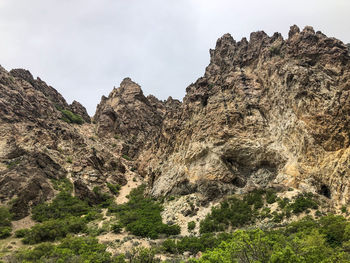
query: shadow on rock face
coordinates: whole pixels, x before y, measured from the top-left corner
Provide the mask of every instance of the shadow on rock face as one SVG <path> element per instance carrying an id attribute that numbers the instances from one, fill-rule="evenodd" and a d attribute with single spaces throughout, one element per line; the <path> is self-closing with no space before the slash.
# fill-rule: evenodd
<path id="1" fill-rule="evenodd" d="M 45 153 L 37 152 L 30 152 L 20 151 L 21 155 L 7 160 L 8 165 L 6 170 L 0 172 L 0 197 L 3 201 L 12 200 L 12 206 L 11 211 L 14 215 L 14 219 L 20 219 L 28 215 L 30 208 L 53 197 L 54 192 L 49 182 L 50 179 L 60 179 L 65 177 L 67 173 L 65 169 L 55 162 L 47 155 Z M 12 157 L 16 155 L 11 154 L 8 156 Z"/>

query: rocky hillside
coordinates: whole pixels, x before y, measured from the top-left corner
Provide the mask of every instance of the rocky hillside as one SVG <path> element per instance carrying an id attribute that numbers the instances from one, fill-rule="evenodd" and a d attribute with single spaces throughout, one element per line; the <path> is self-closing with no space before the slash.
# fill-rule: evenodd
<path id="1" fill-rule="evenodd" d="M 203 201 L 210 201 L 229 193 L 240 193 L 262 187 L 293 187 L 321 194 L 333 200 L 340 206 L 349 202 L 349 173 L 350 151 L 349 147 L 350 77 L 350 60 L 348 48 L 339 40 L 328 37 L 308 26 L 302 31 L 296 26 L 292 26 L 287 40 L 277 33 L 270 37 L 262 31 L 251 33 L 249 42 L 245 38 L 237 42 L 228 33 L 219 39 L 214 50 L 210 50 L 211 59 L 204 76 L 188 87 L 182 103 L 169 99 L 166 103 L 144 97 L 139 87 L 128 80 L 123 81 L 120 88 L 112 92 L 108 98 L 103 98 L 95 117 L 99 128 L 105 127 L 130 138 L 135 136 L 137 150 L 129 153 L 138 158 L 138 170 L 148 181 L 151 194 L 155 196 L 198 193 Z M 129 97 L 129 102 L 120 103 L 124 95 Z M 120 114 L 121 108 L 129 106 L 128 110 Z M 130 86 L 130 91 L 124 92 L 126 85 Z"/>
<path id="2" fill-rule="evenodd" d="M 0 201 L 3 205 L 11 203 L 11 212 L 15 214 L 15 219 L 19 219 L 29 215 L 30 207 L 53 198 L 56 192 L 53 182 L 60 182 L 68 178 L 75 185 L 75 194 L 83 199 L 87 199 L 92 203 L 97 202 L 98 196 L 91 191 L 94 186 L 105 187 L 106 182 L 125 184 L 124 174 L 126 169 L 119 157 L 106 147 L 99 143 L 94 131 L 94 127 L 89 123 L 90 119 L 84 107 L 76 101 L 69 105 L 57 91 L 38 78 L 34 79 L 28 71 L 21 69 L 12 70 L 8 73 L 5 69 L 0 68 Z M 86 123 L 81 126 L 75 123 L 82 124 L 85 119 Z"/>
<path id="3" fill-rule="evenodd" d="M 127 78 L 98 104 L 94 118 L 90 117 L 83 106 L 75 100 L 70 106 L 62 95 L 39 78 L 34 79 L 29 71 L 22 69 L 7 71 L 0 66 L 0 238 L 11 236 L 9 208 L 16 231 L 25 223 L 24 228 L 34 227 L 15 236 L 24 238 L 23 243 L 9 239 L 8 243 L 38 244 L 44 241 L 57 241 L 72 233 L 80 235 L 97 237 L 99 242 L 108 244 L 99 255 L 108 258 L 113 254 L 124 253 L 140 244 L 148 247 L 161 244 L 163 257 L 172 258 L 180 254 L 182 259 L 187 259 L 190 245 L 192 255 L 216 246 L 229 236 L 199 236 L 207 233 L 229 231 L 243 226 L 282 227 L 306 214 L 316 217 L 331 212 L 346 214 L 350 196 L 350 46 L 334 38 L 330 38 L 308 26 L 301 31 L 297 26 L 291 26 L 287 40 L 277 33 L 270 37 L 262 31 L 251 33 L 249 41 L 245 38 L 237 42 L 228 33 L 218 39 L 215 49 L 210 50 L 210 62 L 203 77 L 188 86 L 182 102 L 172 98 L 162 101 L 151 95 L 145 96 L 139 84 Z M 55 237 L 35 234 L 55 227 L 76 226 Z M 178 235 L 197 235 L 192 241 L 177 236 L 178 241 L 164 241 L 163 237 Z M 9 262 L 16 262 L 10 253 L 3 252 L 0 242 L 0 260 L 5 254 Z M 345 237 L 335 244 L 329 243 L 334 247 L 346 241 Z M 46 255 L 48 262 L 54 262 L 51 255 Z M 321 218 L 318 224 L 327 229 Z M 345 232 L 345 223 L 339 219 Z M 75 262 L 83 262 L 79 257 Z"/>

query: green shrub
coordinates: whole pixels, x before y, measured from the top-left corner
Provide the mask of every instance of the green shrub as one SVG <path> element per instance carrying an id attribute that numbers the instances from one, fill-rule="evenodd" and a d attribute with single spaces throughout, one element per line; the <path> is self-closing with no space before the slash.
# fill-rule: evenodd
<path id="1" fill-rule="evenodd" d="M 298 214 L 305 211 L 310 208 L 315 209 L 319 208 L 318 207 L 318 205 L 313 199 L 313 195 L 310 193 L 306 194 L 301 194 L 296 197 L 293 203 L 290 203 L 288 209 L 289 207 L 294 214 Z"/>
<path id="2" fill-rule="evenodd" d="M 16 159 L 9 161 L 7 164 L 7 168 L 10 169 L 18 165 L 21 161 L 21 159 Z"/>
<path id="3" fill-rule="evenodd" d="M 51 179 L 52 185 L 53 183 L 53 188 L 58 191 L 62 192 L 66 192 L 71 193 L 73 190 L 73 185 L 68 178 L 64 178 L 60 179 Z"/>
<path id="4" fill-rule="evenodd" d="M 217 207 L 213 207 L 211 213 L 207 215 L 205 219 L 200 222 L 200 233 L 206 233 L 213 232 L 222 231 L 230 226 L 234 227 L 239 227 L 245 225 L 253 220 L 253 212 L 251 206 L 254 205 L 260 206 L 260 201 L 256 201 L 258 200 L 255 194 L 253 195 L 248 195 L 248 197 L 243 200 L 233 197 L 223 202 Z"/>
<path id="5" fill-rule="evenodd" d="M 125 154 L 121 156 L 123 157 L 123 158 L 129 161 L 133 160 L 127 155 Z"/>
<path id="6" fill-rule="evenodd" d="M 12 228 L 10 227 L 12 226 L 11 222 L 12 216 L 7 207 L 0 207 L 0 239 L 6 238 L 7 237 L 11 235 Z"/>
<path id="7" fill-rule="evenodd" d="M 100 187 L 96 186 L 93 189 L 93 191 L 99 200 L 99 206 L 103 208 L 106 208 L 112 205 L 113 203 L 113 197 L 110 195 L 104 192 L 102 192 Z"/>
<path id="8" fill-rule="evenodd" d="M 30 231 L 30 229 L 20 229 L 16 231 L 15 232 L 15 237 L 20 238 L 22 238 L 26 236 Z"/>
<path id="9" fill-rule="evenodd" d="M 3 239 L 8 237 L 12 235 L 11 234 L 12 228 L 10 227 L 0 227 L 0 239 Z"/>
<path id="10" fill-rule="evenodd" d="M 55 199 L 53 199 L 52 203 L 43 203 L 38 205 L 32 209 L 32 218 L 38 222 L 42 222 L 51 219 L 61 219 L 66 217 L 75 216 L 80 216 L 88 213 L 91 209 L 87 203 L 73 196 L 69 193 L 65 192 L 62 192 L 57 195 Z"/>
<path id="11" fill-rule="evenodd" d="M 76 233 L 83 232 L 86 228 L 86 222 L 84 218 L 78 217 L 70 217 L 70 218 L 50 220 L 44 222 L 40 224 L 35 225 L 26 233 L 24 235 L 23 243 L 28 244 L 36 244 L 41 242 L 50 241 L 54 241 L 66 237 L 68 233 Z"/>
<path id="12" fill-rule="evenodd" d="M 169 239 L 165 240 L 162 244 L 162 250 L 168 253 L 175 254 L 183 254 L 186 250 L 193 254 L 195 254 L 201 251 L 203 252 L 214 247 L 218 246 L 221 242 L 232 238 L 232 234 L 226 233 L 221 233 L 217 235 L 211 233 L 207 233 L 198 237 L 192 236 L 186 236 L 181 238 L 177 240 L 173 239 Z"/>
<path id="13" fill-rule="evenodd" d="M 275 191 L 269 189 L 269 190 L 266 191 L 266 201 L 268 204 L 272 204 L 276 202 L 277 200 L 277 196 L 275 192 Z"/>
<path id="14" fill-rule="evenodd" d="M 70 123 L 83 124 L 84 122 L 83 118 L 79 115 L 75 114 L 72 112 L 68 110 L 61 110 L 62 114 L 63 115 L 62 120 L 67 121 L 65 122 Z"/>
<path id="15" fill-rule="evenodd" d="M 120 192 L 121 186 L 119 184 L 115 184 L 107 183 L 107 186 L 111 192 L 112 193 L 115 195 L 119 195 L 119 190 Z"/>
<path id="16" fill-rule="evenodd" d="M 130 261 L 128 262 L 137 263 L 156 263 L 161 262 L 161 260 L 155 256 L 156 252 L 154 249 L 150 249 L 142 247 L 138 247 L 140 248 L 136 248 L 131 252 L 126 254 L 126 258 Z"/>
<path id="17" fill-rule="evenodd" d="M 254 209 L 259 209 L 263 207 L 264 203 L 263 195 L 265 194 L 265 190 L 259 189 L 258 189 L 249 193 L 244 197 L 244 201 L 249 205 L 254 205 Z"/>
<path id="18" fill-rule="evenodd" d="M 290 199 L 289 199 L 285 197 L 286 198 L 280 199 L 278 200 L 278 204 L 281 209 L 283 209 L 290 203 Z"/>
<path id="19" fill-rule="evenodd" d="M 115 212 L 119 218 L 122 225 L 126 227 L 126 230 L 130 232 L 135 235 L 145 237 L 149 237 L 153 239 L 157 238 L 159 234 L 172 235 L 176 235 L 180 233 L 180 227 L 176 225 L 170 226 L 162 223 L 162 219 L 160 214 L 163 208 L 162 208 L 161 204 L 148 197 L 144 197 L 145 186 L 144 185 L 132 190 L 129 197 L 129 201 L 123 205 L 119 205 L 113 208 L 113 212 Z"/>
<path id="20" fill-rule="evenodd" d="M 195 229 L 196 223 L 193 221 L 189 222 L 188 223 L 188 230 L 191 231 Z"/>
<path id="21" fill-rule="evenodd" d="M 114 223 L 111 227 L 111 228 L 114 234 L 115 232 L 116 234 L 121 233 L 123 227 L 122 226 L 120 223 L 116 223 L 115 225 Z"/>
<path id="22" fill-rule="evenodd" d="M 57 262 L 59 263 L 68 262 L 101 263 L 107 263 L 118 262 L 120 263 L 124 261 L 114 261 L 112 258 L 110 253 L 106 252 L 106 246 L 102 244 L 98 243 L 97 239 L 89 237 L 69 237 L 62 240 L 61 244 L 56 245 L 45 243 L 39 245 L 32 249 L 24 249 L 17 253 L 16 258 L 21 262 L 31 263 L 42 262 Z"/>

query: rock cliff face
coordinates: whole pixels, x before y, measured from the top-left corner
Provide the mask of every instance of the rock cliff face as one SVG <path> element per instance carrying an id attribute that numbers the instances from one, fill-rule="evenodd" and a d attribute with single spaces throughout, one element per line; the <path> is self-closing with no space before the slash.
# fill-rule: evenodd
<path id="1" fill-rule="evenodd" d="M 96 113 L 94 119 L 97 124 L 97 129 L 100 136 L 111 137 L 116 136 L 122 138 L 124 142 L 122 152 L 126 155 L 133 157 L 137 156 L 144 148 L 149 148 L 152 144 L 156 144 L 159 139 L 161 129 L 163 120 L 168 108 L 177 107 L 181 102 L 169 98 L 166 102 L 162 102 L 153 96 L 145 97 L 139 85 L 129 78 L 125 78 L 121 83 L 119 88 L 115 89 L 109 94 L 108 98 L 103 97 L 100 103 L 97 107 Z"/>
<path id="2" fill-rule="evenodd" d="M 98 203 L 100 196 L 92 189 L 97 186 L 106 191 L 106 182 L 126 184 L 126 173 L 130 179 L 135 176 L 134 170 L 145 178 L 152 196 L 196 194 L 203 203 L 219 198 L 228 193 L 241 193 L 259 187 L 299 188 L 325 195 L 339 205 L 349 202 L 350 170 L 350 65 L 349 48 L 340 41 L 329 37 L 308 27 L 301 31 L 293 25 L 286 40 L 278 32 L 270 37 L 261 31 L 250 34 L 250 41 L 244 38 L 237 43 L 228 33 L 218 40 L 215 49 L 210 50 L 210 62 L 203 76 L 188 87 L 183 102 L 169 98 L 163 102 L 151 95 L 146 97 L 138 84 L 127 78 L 106 97 L 102 97 L 92 123 L 84 107 L 75 100 L 70 106 L 57 91 L 38 78 L 34 79 L 30 72 L 22 69 L 7 71 L 0 67 L 0 204 L 12 202 L 12 209 L 18 219 L 29 214 L 30 207 L 53 197 L 57 192 L 54 186 L 60 180 L 68 179 L 74 187 L 74 195 L 93 203 Z M 86 121 L 81 125 L 63 122 L 64 109 L 79 115 Z"/>
<path id="3" fill-rule="evenodd" d="M 34 80 L 29 71 L 18 69 L 8 72 L 0 66 L 0 204 L 12 203 L 12 211 L 17 219 L 28 215 L 31 206 L 52 198 L 57 192 L 53 184 L 66 179 L 78 186 L 84 185 L 75 191 L 76 195 L 91 202 L 97 201 L 98 197 L 91 189 L 96 185 L 106 189 L 106 182 L 125 184 L 125 169 L 119 157 L 114 155 L 113 151 L 99 142 L 98 138 L 91 140 L 94 135 L 92 125 L 86 124 L 80 126 L 67 123 L 61 120 L 62 116 L 62 109 L 70 109 L 74 112 L 80 113 L 88 122 L 90 119 L 86 112 L 85 108 L 75 101 L 70 107 L 62 96 L 54 89 L 39 79 Z"/>
<path id="4" fill-rule="evenodd" d="M 339 203 L 349 202 L 350 151 L 349 147 L 350 79 L 350 59 L 347 47 L 342 42 L 307 27 L 302 32 L 294 25 L 290 30 L 288 39 L 284 40 L 280 34 L 276 33 L 271 37 L 260 31 L 251 34 L 249 42 L 244 38 L 237 43 L 228 33 L 219 39 L 214 50 L 210 50 L 211 59 L 204 76 L 186 89 L 187 93 L 182 104 L 171 114 L 166 114 L 163 120 L 159 139 L 139 156 L 140 163 L 139 171 L 149 178 L 151 193 L 156 196 L 168 194 L 188 194 L 194 192 L 202 194 L 204 200 L 210 200 L 231 192 L 240 193 L 256 187 L 277 186 L 295 187 L 323 194 Z"/>

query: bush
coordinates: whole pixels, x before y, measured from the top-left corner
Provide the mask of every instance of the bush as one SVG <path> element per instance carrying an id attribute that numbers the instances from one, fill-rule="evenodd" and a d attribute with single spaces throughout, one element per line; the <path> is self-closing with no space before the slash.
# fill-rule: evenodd
<path id="1" fill-rule="evenodd" d="M 215 234 L 208 233 L 200 236 L 201 237 L 187 236 L 182 238 L 178 240 L 173 239 L 169 239 L 165 240 L 162 244 L 162 248 L 165 252 L 173 254 L 182 254 L 186 251 L 191 252 L 189 253 L 195 254 L 201 251 L 203 252 L 214 247 L 218 246 L 221 242 L 232 238 L 232 234 L 226 233 L 222 233 L 216 236 Z"/>
<path id="2" fill-rule="evenodd" d="M 62 192 L 57 195 L 55 199 L 53 199 L 52 203 L 44 203 L 40 204 L 33 208 L 32 213 L 32 218 L 38 222 L 42 222 L 51 219 L 62 219 L 66 217 L 75 216 L 80 216 L 88 213 L 91 209 L 87 203 L 73 196 L 69 193 L 65 192 Z"/>
<path id="3" fill-rule="evenodd" d="M 113 232 L 114 233 L 118 234 L 121 233 L 123 227 L 122 226 L 120 223 L 116 223 L 118 224 L 113 224 L 111 227 L 111 228 Z"/>
<path id="4" fill-rule="evenodd" d="M 51 179 L 52 185 L 53 183 L 53 188 L 58 191 L 63 192 L 71 193 L 73 190 L 73 185 L 68 178 L 63 178 L 61 179 Z"/>
<path id="5" fill-rule="evenodd" d="M 121 186 L 119 184 L 115 184 L 107 183 L 107 186 L 111 192 L 112 193 L 115 195 L 119 195 L 119 190 L 120 192 Z"/>
<path id="6" fill-rule="evenodd" d="M 26 236 L 30 231 L 30 229 L 20 229 L 16 231 L 15 232 L 15 237 L 20 238 L 22 238 Z"/>
<path id="7" fill-rule="evenodd" d="M 62 240 L 61 244 L 57 245 L 46 243 L 41 244 L 32 249 L 25 249 L 20 251 L 16 256 L 17 260 L 21 262 L 33 263 L 36 262 L 73 262 L 96 263 L 100 263 L 125 262 L 123 261 L 114 261 L 112 258 L 110 253 L 106 252 L 106 246 L 98 243 L 97 239 L 89 237 L 70 237 Z"/>
<path id="8" fill-rule="evenodd" d="M 11 223 L 12 216 L 8 208 L 4 207 L 0 207 L 0 239 L 2 239 L 7 237 L 11 235 L 12 228 L 11 227 L 12 224 Z"/>
<path id="9" fill-rule="evenodd" d="M 189 222 L 188 223 L 188 230 L 191 231 L 195 229 L 196 223 L 193 221 Z"/>
<path id="10" fill-rule="evenodd" d="M 46 221 L 40 224 L 33 226 L 28 232 L 24 233 L 23 243 L 28 244 L 36 244 L 41 242 L 50 241 L 54 241 L 66 237 L 68 233 L 76 233 L 83 232 L 86 228 L 86 222 L 84 218 L 76 217 L 70 217 L 70 218 L 51 220 Z"/>
<path id="11" fill-rule="evenodd" d="M 99 206 L 103 208 L 106 208 L 112 205 L 113 203 L 113 197 L 110 195 L 104 192 L 102 192 L 100 187 L 96 186 L 93 189 L 93 191 L 97 197 L 99 201 Z"/>
<path id="12" fill-rule="evenodd" d="M 145 186 L 143 185 L 132 190 L 129 197 L 129 201 L 125 204 L 117 206 L 113 208 L 113 212 L 117 213 L 117 217 L 118 216 L 122 225 L 126 227 L 126 230 L 137 236 L 148 237 L 154 239 L 158 238 L 159 234 L 171 235 L 175 235 L 180 233 L 180 227 L 176 225 L 170 226 L 162 223 L 162 219 L 160 214 L 163 208 L 162 208 L 161 204 L 148 197 L 144 197 Z"/>
<path id="13" fill-rule="evenodd" d="M 263 194 L 264 196 L 265 191 L 261 189 L 257 189 L 259 190 L 255 190 L 249 193 L 244 197 L 244 201 L 249 205 L 254 205 L 254 209 L 259 209 L 263 207 L 264 203 Z"/>
<path id="14" fill-rule="evenodd" d="M 3 239 L 8 237 L 12 235 L 11 234 L 12 228 L 10 227 L 0 227 L 0 239 Z"/>
<path id="15" fill-rule="evenodd" d="M 318 207 L 318 205 L 313 199 L 313 195 L 310 193 L 306 194 L 301 194 L 296 197 L 293 203 L 289 204 L 288 208 L 295 214 L 298 214 L 305 211 L 310 208 L 315 209 L 319 208 Z"/>
<path id="16" fill-rule="evenodd" d="M 126 160 L 131 161 L 133 160 L 127 155 L 125 154 L 121 156 Z"/>
<path id="17" fill-rule="evenodd" d="M 277 197 L 276 193 L 272 190 L 267 190 L 266 193 L 266 201 L 268 204 L 272 204 L 276 202 L 277 201 Z"/>
<path id="18" fill-rule="evenodd" d="M 132 250 L 134 251 L 131 252 L 126 254 L 126 258 L 130 261 L 128 262 L 137 263 L 157 263 L 162 261 L 158 258 L 156 258 L 155 254 L 156 254 L 154 249 L 150 249 L 141 247 L 137 248 Z"/>
<path id="19" fill-rule="evenodd" d="M 200 233 L 207 233 L 211 232 L 222 231 L 229 227 L 229 226 L 236 227 L 242 226 L 252 221 L 253 219 L 253 213 L 250 205 L 260 206 L 260 202 L 255 194 L 249 196 L 243 200 L 233 197 L 223 202 L 217 207 L 213 207 L 211 213 L 207 215 L 205 219 L 200 222 Z"/>
<path id="20" fill-rule="evenodd" d="M 79 115 L 75 114 L 72 112 L 68 110 L 61 110 L 63 116 L 62 119 L 63 120 L 68 123 L 70 123 L 83 124 L 84 122 L 83 118 Z"/>

